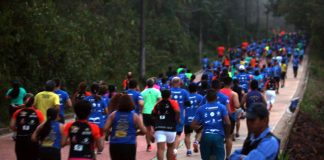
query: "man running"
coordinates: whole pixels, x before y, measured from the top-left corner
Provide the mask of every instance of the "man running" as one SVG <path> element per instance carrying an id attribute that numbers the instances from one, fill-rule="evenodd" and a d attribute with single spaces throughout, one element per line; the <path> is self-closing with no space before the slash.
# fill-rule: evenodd
<path id="1" fill-rule="evenodd" d="M 46 116 L 47 109 L 52 108 L 50 107 L 54 107 L 58 109 L 59 109 L 60 105 L 60 100 L 58 95 L 54 93 L 55 83 L 53 80 L 50 80 L 46 82 L 45 87 L 45 91 L 39 92 L 40 93 L 36 94 L 34 104 L 33 106 L 40 110 L 45 117 L 46 120 Z"/>
<path id="2" fill-rule="evenodd" d="M 55 93 L 59 96 L 60 100 L 60 107 L 59 114 L 60 120 L 58 121 L 64 124 L 65 120 L 64 115 L 65 107 L 65 103 L 67 107 L 72 107 L 72 103 L 70 98 L 67 92 L 61 89 L 61 83 L 60 79 L 56 79 L 54 80 L 55 82 L 55 86 L 54 93 Z"/>
<path id="3" fill-rule="evenodd" d="M 217 91 L 213 89 L 208 90 L 206 98 L 208 103 L 202 106 L 198 109 L 196 113 L 193 121 L 191 125 L 193 129 L 198 130 L 203 128 L 202 135 L 200 144 L 201 158 L 204 160 L 209 160 L 212 155 L 217 156 L 212 159 L 217 159 L 222 160 L 225 158 L 224 149 L 224 137 L 229 138 L 230 122 L 226 106 L 223 105 L 217 102 Z"/>
<path id="4" fill-rule="evenodd" d="M 198 108 L 199 108 L 199 104 L 200 104 L 203 98 L 200 94 L 197 93 L 197 85 L 193 84 L 190 84 L 188 88 L 190 93 L 189 96 L 190 106 L 186 106 L 185 111 L 185 125 L 184 129 L 185 135 L 185 143 L 187 150 L 187 156 L 191 156 L 192 155 L 191 146 L 191 133 L 193 133 L 193 129 L 190 126 L 193 119 Z M 202 132 L 198 131 L 195 136 L 195 140 L 193 144 L 195 154 L 196 152 L 197 154 L 198 150 L 199 140 Z"/>
<path id="5" fill-rule="evenodd" d="M 253 104 L 258 103 L 262 103 L 266 104 L 265 98 L 264 97 L 260 91 L 258 91 L 259 85 L 258 86 L 258 81 L 256 80 L 252 80 L 250 84 L 250 89 L 251 89 L 247 94 L 243 96 L 241 104 L 244 108 L 245 110 L 251 107 Z"/>
<path id="6" fill-rule="evenodd" d="M 152 147 L 151 145 L 153 130 L 152 126 L 154 125 L 152 119 L 152 111 L 155 105 L 161 98 L 161 94 L 160 90 L 153 88 L 154 84 L 154 80 L 151 78 L 146 81 L 147 88 L 143 91 L 141 93 L 142 98 L 143 96 L 144 104 L 142 112 L 143 116 L 143 121 L 147 131 L 146 134 L 147 150 L 145 151 L 150 152 L 152 151 Z"/>
<path id="7" fill-rule="evenodd" d="M 189 106 L 190 105 L 189 98 L 189 93 L 184 89 L 180 88 L 181 86 L 181 79 L 178 77 L 174 77 L 171 82 L 173 87 L 171 89 L 171 97 L 172 99 L 177 101 L 180 107 L 180 123 L 178 123 L 176 128 L 177 134 L 175 144 L 174 154 L 175 153 L 176 155 L 177 151 L 178 146 L 179 148 L 180 141 L 180 137 L 183 131 L 184 125 L 185 116 L 184 113 L 185 106 Z"/>
<path id="8" fill-rule="evenodd" d="M 154 136 L 156 140 L 157 144 L 157 156 L 158 160 L 162 160 L 164 159 L 164 155 L 165 145 L 167 146 L 167 155 L 166 153 L 167 160 L 173 160 L 175 157 L 173 150 L 174 152 L 174 144 L 176 136 L 176 128 L 177 122 L 180 122 L 180 109 L 178 103 L 170 98 L 171 94 L 169 90 L 163 90 L 162 93 L 162 100 L 157 103 L 154 108 L 152 112 L 152 116 L 154 120 L 154 129 L 155 131 Z"/>
<path id="9" fill-rule="evenodd" d="M 131 96 L 132 99 L 134 104 L 135 104 L 135 111 L 137 114 L 141 114 L 142 113 L 142 109 L 144 102 L 142 97 L 139 91 L 136 90 L 137 86 L 137 81 L 133 79 L 131 81 L 130 79 L 129 85 L 129 89 L 126 91 L 129 96 Z"/>

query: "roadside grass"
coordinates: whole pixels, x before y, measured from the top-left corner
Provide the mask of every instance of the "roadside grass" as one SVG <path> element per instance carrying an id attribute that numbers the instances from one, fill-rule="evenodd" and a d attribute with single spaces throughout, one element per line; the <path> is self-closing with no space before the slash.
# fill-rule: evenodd
<path id="1" fill-rule="evenodd" d="M 308 67 L 309 75 L 306 90 L 302 101 L 300 105 L 301 107 L 301 111 L 309 115 L 312 119 L 312 120 L 319 121 L 324 124 L 324 54 L 318 49 L 312 49 L 312 47 L 309 53 L 309 69 Z"/>

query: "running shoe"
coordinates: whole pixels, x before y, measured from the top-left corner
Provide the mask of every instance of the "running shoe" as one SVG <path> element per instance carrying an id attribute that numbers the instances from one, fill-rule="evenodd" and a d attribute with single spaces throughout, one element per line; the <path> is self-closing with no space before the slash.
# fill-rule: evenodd
<path id="1" fill-rule="evenodd" d="M 197 141 L 196 140 L 193 144 L 193 146 L 194 150 L 192 150 L 196 153 L 200 152 L 199 151 L 198 148 L 199 142 Z"/>
<path id="2" fill-rule="evenodd" d="M 152 151 L 152 147 L 153 146 L 149 145 L 147 146 L 147 150 L 145 151 L 150 152 Z"/>
<path id="3" fill-rule="evenodd" d="M 191 156 L 192 155 L 192 151 L 190 150 L 188 150 L 186 154 L 187 156 Z"/>

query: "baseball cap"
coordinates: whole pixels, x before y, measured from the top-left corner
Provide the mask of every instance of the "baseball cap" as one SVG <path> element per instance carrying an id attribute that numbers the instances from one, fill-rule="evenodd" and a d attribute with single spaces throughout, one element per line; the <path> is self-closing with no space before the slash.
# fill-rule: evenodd
<path id="1" fill-rule="evenodd" d="M 239 68 L 239 70 L 245 70 L 245 69 L 244 65 L 240 65 Z"/>
<path id="2" fill-rule="evenodd" d="M 256 103 L 254 104 L 247 109 L 246 114 L 246 118 L 251 120 L 254 119 L 258 118 L 263 119 L 269 116 L 269 112 L 265 105 L 266 104 L 260 103 Z"/>

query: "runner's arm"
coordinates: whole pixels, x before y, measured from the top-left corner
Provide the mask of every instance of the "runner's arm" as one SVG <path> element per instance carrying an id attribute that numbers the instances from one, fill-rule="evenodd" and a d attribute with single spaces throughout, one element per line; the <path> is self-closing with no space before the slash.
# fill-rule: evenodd
<path id="1" fill-rule="evenodd" d="M 71 108 L 72 106 L 72 102 L 71 98 L 68 98 L 66 101 L 66 106 Z"/>
<path id="2" fill-rule="evenodd" d="M 246 94 L 244 94 L 244 97 L 243 95 L 241 102 L 241 106 L 244 108 L 242 109 L 246 109 L 245 102 L 246 104 Z"/>
<path id="3" fill-rule="evenodd" d="M 38 136 L 39 132 L 43 127 L 45 123 L 45 122 L 41 124 L 40 124 L 33 133 L 31 139 L 33 142 L 38 142 Z"/>
<path id="4" fill-rule="evenodd" d="M 115 112 L 112 112 L 108 118 L 108 119 L 105 124 L 104 129 L 104 131 L 107 131 L 111 128 L 113 120 L 115 116 Z"/>
<path id="5" fill-rule="evenodd" d="M 136 125 L 140 130 L 140 134 L 146 134 L 147 131 L 143 124 L 142 120 L 141 119 L 138 115 L 134 114 L 134 120 Z"/>
<path id="6" fill-rule="evenodd" d="M 231 138 L 233 137 L 228 137 L 232 134 L 230 133 L 231 123 L 228 115 L 229 114 L 225 115 L 223 119 L 224 119 L 224 124 L 225 138 Z"/>
<path id="7" fill-rule="evenodd" d="M 139 113 L 141 114 L 143 109 L 144 103 L 144 101 L 143 100 L 139 100 L 138 102 L 139 106 Z"/>
<path id="8" fill-rule="evenodd" d="M 234 106 L 236 109 L 240 108 L 240 104 L 238 94 L 236 92 L 232 91 L 232 98 Z"/>

